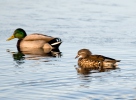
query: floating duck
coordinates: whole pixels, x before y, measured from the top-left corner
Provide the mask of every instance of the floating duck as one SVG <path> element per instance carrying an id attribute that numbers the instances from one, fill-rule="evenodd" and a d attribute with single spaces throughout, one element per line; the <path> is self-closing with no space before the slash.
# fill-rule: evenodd
<path id="1" fill-rule="evenodd" d="M 98 70 L 107 69 L 115 69 L 117 65 L 116 63 L 121 61 L 119 60 L 118 60 L 108 57 L 106 57 L 102 55 L 93 55 L 89 49 L 82 49 L 80 50 L 79 50 L 76 57 L 74 58 L 80 58 L 78 60 L 78 64 L 80 68 L 93 70 L 97 70 L 100 69 Z"/>
<path id="2" fill-rule="evenodd" d="M 51 36 L 48 36 L 43 34 L 35 33 L 28 35 L 26 34 L 25 30 L 24 30 L 21 28 L 17 28 L 14 32 L 12 36 L 11 37 L 7 39 L 7 41 L 11 40 L 15 38 L 18 38 L 17 44 L 17 48 L 18 47 L 20 51 L 25 51 L 27 48 L 27 50 L 30 49 L 30 50 L 35 49 L 41 49 L 41 48 L 48 53 L 49 52 L 53 49 L 58 49 L 60 45 L 62 42 L 60 38 L 56 38 Z"/>

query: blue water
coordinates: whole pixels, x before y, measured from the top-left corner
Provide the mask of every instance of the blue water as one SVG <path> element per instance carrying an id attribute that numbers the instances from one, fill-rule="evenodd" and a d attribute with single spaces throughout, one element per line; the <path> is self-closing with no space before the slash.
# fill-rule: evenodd
<path id="1" fill-rule="evenodd" d="M 136 60 L 135 62 L 136 56 L 136 18 L 136 1 L 134 0 L 76 0 L 30 0 L 26 1 L 16 0 L 1 0 L 0 3 L 0 20 L 1 18 L 0 25 L 0 48 L 1 46 L 0 55 L 0 100 L 73 100 L 117 100 L 125 100 L 136 99 Z M 14 59 L 18 53 L 16 46 L 17 39 L 6 41 L 7 38 L 11 36 L 15 29 L 20 27 L 24 29 L 28 34 L 35 33 L 41 33 L 52 36 L 61 38 L 63 42 L 60 47 L 61 57 L 42 56 L 36 55 L 27 55 L 21 56 L 20 60 Z M 113 70 L 106 72 L 96 73 L 92 73 L 85 75 L 77 72 L 74 66 L 77 66 L 77 59 L 73 59 L 76 55 L 78 50 L 83 48 L 87 48 L 91 50 L 93 54 L 99 54 L 121 60 L 118 64 L 119 69 Z"/>

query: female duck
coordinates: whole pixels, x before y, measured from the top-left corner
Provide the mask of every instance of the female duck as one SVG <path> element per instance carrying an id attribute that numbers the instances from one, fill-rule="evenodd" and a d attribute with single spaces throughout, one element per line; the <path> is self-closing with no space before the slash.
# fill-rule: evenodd
<path id="1" fill-rule="evenodd" d="M 50 49 L 50 50 L 58 48 L 62 42 L 60 38 L 57 38 L 41 34 L 36 33 L 28 35 L 26 33 L 23 29 L 19 28 L 17 29 L 16 29 L 11 37 L 7 39 L 7 41 L 11 40 L 15 38 L 18 38 L 17 47 L 21 49 L 24 48 L 32 48 L 30 49 L 34 48 L 38 49 L 41 48 L 46 49 Z"/>
<path id="2" fill-rule="evenodd" d="M 116 62 L 120 62 L 120 60 L 118 60 L 111 58 L 100 55 L 91 55 L 93 54 L 89 51 L 91 50 L 85 49 L 81 49 L 80 51 L 79 49 L 77 56 L 74 58 L 80 58 L 78 60 L 78 64 L 80 68 L 87 69 L 101 69 L 99 70 L 104 69 L 115 69 L 117 65 L 116 66 Z"/>

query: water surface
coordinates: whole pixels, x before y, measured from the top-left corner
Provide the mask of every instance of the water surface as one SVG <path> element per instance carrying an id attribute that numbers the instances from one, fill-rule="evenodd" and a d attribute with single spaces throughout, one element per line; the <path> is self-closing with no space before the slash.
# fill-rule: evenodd
<path id="1" fill-rule="evenodd" d="M 136 12 L 135 8 L 136 0 L 110 0 L 112 1 L 104 0 L 46 0 L 47 1 L 39 0 L 20 1 L 18 0 L 5 0 L 0 2 L 1 23 L 0 34 L 0 47 L 1 45 L 0 56 L 0 99 L 3 100 L 70 100 L 74 99 L 81 100 L 113 100 L 117 99 L 121 100 L 136 99 L 136 72 L 135 74 L 136 66 L 135 56 L 136 52 L 136 27 Z M 59 37 L 64 41 L 60 47 L 61 56 L 54 57 L 47 55 L 42 56 L 40 55 L 25 55 L 21 54 L 17 51 L 16 44 L 17 39 L 12 40 L 7 42 L 6 39 L 11 36 L 14 30 L 19 27 L 25 29 L 28 34 L 34 33 L 35 32 L 57 37 Z M 77 59 L 74 59 L 78 50 L 82 48 L 87 48 L 91 50 L 95 54 L 99 54 L 121 60 L 118 66 L 120 68 L 118 69 L 107 72 L 96 73 L 92 73 L 85 75 L 77 73 L 77 72 L 74 66 L 77 65 Z"/>

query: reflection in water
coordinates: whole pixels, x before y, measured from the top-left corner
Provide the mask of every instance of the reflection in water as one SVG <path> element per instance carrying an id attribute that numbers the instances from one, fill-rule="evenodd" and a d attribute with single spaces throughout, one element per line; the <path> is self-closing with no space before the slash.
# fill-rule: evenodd
<path id="1" fill-rule="evenodd" d="M 14 52 L 12 58 L 13 56 L 14 62 L 15 60 L 18 65 L 25 63 L 24 62 L 25 56 L 24 58 L 25 55 L 23 53 L 19 52 Z"/>
<path id="2" fill-rule="evenodd" d="M 80 67 L 76 67 L 76 65 L 74 66 L 78 74 L 78 78 L 80 81 L 80 82 L 79 86 L 85 88 L 90 88 L 90 87 L 92 83 L 91 82 L 95 80 L 93 79 L 100 78 L 98 80 L 103 82 L 103 78 L 101 77 L 104 77 L 102 73 L 100 72 L 109 72 L 113 70 L 116 70 L 114 69 L 109 69 L 95 70 L 85 69 Z M 115 68 L 118 69 L 120 68 Z M 118 71 L 120 71 L 119 69 Z"/>
<path id="3" fill-rule="evenodd" d="M 59 49 L 54 49 L 50 51 L 43 49 L 36 49 L 32 48 L 34 49 L 27 48 L 23 48 L 23 51 L 21 51 L 21 50 L 17 48 L 18 50 L 18 52 L 10 52 L 10 50 L 8 50 L 6 51 L 11 53 L 14 60 L 14 62 L 15 60 L 18 65 L 25 63 L 24 61 L 25 59 L 30 60 L 38 60 L 44 57 L 61 57 L 62 55 L 62 54 Z"/>
<path id="4" fill-rule="evenodd" d="M 81 74 L 86 75 L 90 74 L 90 70 L 86 70 L 79 67 L 74 66 L 78 73 Z"/>
<path id="5" fill-rule="evenodd" d="M 92 70 L 88 68 L 89 69 L 85 68 L 87 69 L 83 68 L 74 66 L 78 73 L 80 74 L 87 75 L 93 73 L 108 72 L 112 70 L 119 69 L 119 68 L 105 69 L 107 68 L 98 70 Z"/>
<path id="6" fill-rule="evenodd" d="M 102 73 L 100 72 L 109 72 L 109 71 L 114 69 L 110 69 L 96 70 L 84 69 L 80 67 L 75 67 L 78 74 L 78 79 L 80 80 L 79 87 L 79 88 L 83 87 L 81 88 L 89 88 L 93 85 L 91 84 L 94 84 L 94 82 L 97 78 L 100 82 L 103 82 L 104 78 L 102 77 L 104 77 Z"/>

